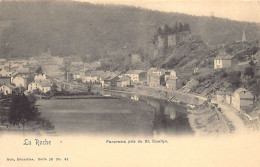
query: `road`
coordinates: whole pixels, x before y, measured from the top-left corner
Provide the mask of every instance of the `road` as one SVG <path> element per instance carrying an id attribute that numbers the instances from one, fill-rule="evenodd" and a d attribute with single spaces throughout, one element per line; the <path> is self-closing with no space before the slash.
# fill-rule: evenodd
<path id="1" fill-rule="evenodd" d="M 234 127 L 235 128 L 233 132 L 233 133 L 237 134 L 246 133 L 248 132 L 248 130 L 243 121 L 238 115 L 236 110 L 234 108 L 227 104 L 222 102 L 220 102 L 216 100 L 212 100 L 211 99 L 212 103 L 217 103 L 218 105 L 222 110 L 221 110 L 223 114 L 224 114 Z M 189 94 L 195 97 L 200 98 L 202 100 L 207 100 L 207 98 L 202 96 L 191 94 Z"/>
<path id="2" fill-rule="evenodd" d="M 227 118 L 229 120 L 230 120 L 235 129 L 233 132 L 234 133 L 238 134 L 247 133 L 248 131 L 248 130 L 243 121 L 238 115 L 236 110 L 232 107 L 230 105 L 214 100 L 212 100 L 213 103 L 217 103 L 220 108 L 221 108 L 223 113 Z"/>

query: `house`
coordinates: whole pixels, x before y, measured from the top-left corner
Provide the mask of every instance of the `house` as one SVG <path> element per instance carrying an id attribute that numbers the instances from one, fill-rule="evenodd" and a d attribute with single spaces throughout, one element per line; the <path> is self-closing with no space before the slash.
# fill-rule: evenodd
<path id="1" fill-rule="evenodd" d="M 173 70 L 169 70 L 165 71 L 164 75 L 165 73 L 165 81 L 169 78 L 173 78 L 177 79 L 177 76 L 175 71 Z"/>
<path id="2" fill-rule="evenodd" d="M 46 74 L 38 74 L 34 76 L 34 81 L 36 82 L 40 82 L 46 80 L 47 78 Z"/>
<path id="3" fill-rule="evenodd" d="M 163 74 L 152 73 L 148 75 L 148 82 L 149 80 L 148 85 L 151 87 L 161 87 L 159 86 L 163 84 L 164 81 L 165 83 L 164 78 L 165 78 Z"/>
<path id="4" fill-rule="evenodd" d="M 130 77 L 131 79 L 131 84 L 135 84 L 145 80 L 146 78 L 146 72 L 142 70 L 129 70 L 131 71 L 127 71 L 125 75 Z"/>
<path id="5" fill-rule="evenodd" d="M 232 96 L 233 92 L 227 91 L 225 93 L 226 98 L 225 99 L 225 103 L 229 104 L 230 106 L 232 103 Z"/>
<path id="6" fill-rule="evenodd" d="M 132 85 L 131 84 L 131 78 L 127 76 L 125 76 L 121 77 L 118 81 L 117 79 L 117 87 L 124 87 Z"/>
<path id="7" fill-rule="evenodd" d="M 232 66 L 232 62 L 233 56 L 230 55 L 224 52 L 221 52 L 214 60 L 214 69 L 225 68 L 230 67 Z"/>
<path id="8" fill-rule="evenodd" d="M 4 68 L 0 70 L 0 76 L 7 77 L 7 76 L 10 77 L 12 73 L 11 71 L 8 71 Z"/>
<path id="9" fill-rule="evenodd" d="M 216 94 L 216 99 L 221 102 L 224 102 L 226 99 L 226 93 L 223 91 L 217 91 Z"/>
<path id="10" fill-rule="evenodd" d="M 6 61 L 6 59 L 1 58 L 0 61 L 0 65 L 5 65 Z"/>
<path id="11" fill-rule="evenodd" d="M 29 65 L 37 65 L 38 63 L 38 61 L 33 57 L 29 58 L 29 62 L 28 60 Z"/>
<path id="12" fill-rule="evenodd" d="M 165 72 L 168 70 L 155 68 L 150 68 L 147 72 L 147 85 L 151 86 L 152 87 L 158 87 L 163 84 L 165 86 Z M 168 73 L 169 75 L 171 74 L 169 73 Z M 164 78 L 162 78 L 163 76 Z"/>
<path id="13" fill-rule="evenodd" d="M 26 67 L 19 67 L 16 69 L 16 73 L 17 72 L 21 74 L 30 74 L 31 72 L 30 73 L 30 68 Z"/>
<path id="14" fill-rule="evenodd" d="M 48 80 L 44 80 L 38 83 L 39 82 L 33 82 L 28 85 L 28 91 L 31 92 L 32 92 L 38 89 L 40 92 L 46 93 L 50 91 L 51 91 L 52 87 L 52 83 Z"/>
<path id="15" fill-rule="evenodd" d="M 62 65 L 63 63 L 63 58 L 57 56 L 53 56 L 52 59 L 53 62 L 58 65 Z"/>
<path id="16" fill-rule="evenodd" d="M 166 73 L 165 72 L 168 70 L 162 68 L 158 69 L 159 68 L 151 68 L 147 71 L 148 75 L 152 73 L 158 74 L 162 75 Z"/>
<path id="17" fill-rule="evenodd" d="M 166 80 L 166 88 L 170 90 L 176 90 L 177 86 L 177 77 L 168 77 Z"/>
<path id="18" fill-rule="evenodd" d="M 242 109 L 245 107 L 249 107 L 249 106 L 253 105 L 254 101 L 254 95 L 249 91 L 243 88 L 241 88 L 237 89 L 233 94 L 232 97 L 232 101 L 231 105 L 236 109 L 240 111 Z"/>
<path id="19" fill-rule="evenodd" d="M 71 62 L 71 66 L 79 67 L 83 67 L 84 65 L 84 63 L 80 61 L 73 61 L 75 62 Z"/>
<path id="20" fill-rule="evenodd" d="M 40 90 L 40 84 L 36 82 L 33 82 L 29 84 L 28 87 L 28 91 L 31 92 L 32 92 L 38 89 Z"/>
<path id="21" fill-rule="evenodd" d="M 66 72 L 65 78 L 66 82 L 69 82 L 73 80 L 73 74 L 70 72 Z"/>
<path id="22" fill-rule="evenodd" d="M 44 93 L 50 92 L 52 88 L 52 83 L 47 80 L 40 82 L 40 91 Z"/>
<path id="23" fill-rule="evenodd" d="M 11 84 L 11 77 L 6 76 L 8 77 L 5 76 L 5 77 L 0 76 L 0 84 L 2 85 L 6 84 L 4 85 Z"/>
<path id="24" fill-rule="evenodd" d="M 113 72 L 109 71 L 104 71 L 98 70 L 100 71 L 86 71 L 84 78 L 82 79 L 84 83 L 85 82 L 92 82 L 92 83 L 96 82 L 98 83 L 102 81 L 108 77 L 113 75 L 114 76 L 116 75 Z"/>
<path id="25" fill-rule="evenodd" d="M 9 84 L 5 85 L 1 85 L 0 89 L 0 93 L 6 95 L 12 94 L 15 88 L 15 87 Z"/>
<path id="26" fill-rule="evenodd" d="M 119 77 L 117 76 L 113 76 L 109 77 L 105 79 L 104 80 L 103 87 L 108 87 L 106 88 L 111 87 L 109 88 L 113 87 L 116 87 L 117 86 L 117 82 L 119 79 Z"/>
<path id="27" fill-rule="evenodd" d="M 32 82 L 33 80 L 33 78 L 31 77 L 18 75 L 12 80 L 12 83 L 17 87 L 22 87 L 27 89 L 28 84 Z"/>

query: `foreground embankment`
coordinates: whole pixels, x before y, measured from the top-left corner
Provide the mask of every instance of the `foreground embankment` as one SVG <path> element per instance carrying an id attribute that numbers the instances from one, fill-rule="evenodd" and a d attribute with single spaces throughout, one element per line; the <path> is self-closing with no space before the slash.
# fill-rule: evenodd
<path id="1" fill-rule="evenodd" d="M 137 95 L 150 96 L 152 97 L 166 100 L 183 104 L 188 108 L 188 113 L 189 122 L 193 131 L 198 135 L 204 135 L 213 134 L 215 135 L 225 133 L 230 133 L 234 131 L 234 127 L 229 119 L 225 115 L 221 108 L 216 104 L 208 102 L 206 98 L 191 94 L 181 92 L 177 91 L 171 91 L 163 89 L 157 89 L 146 87 L 139 87 L 135 88 L 130 88 L 122 90 L 107 90 L 103 92 L 104 94 L 115 95 L 126 94 Z"/>

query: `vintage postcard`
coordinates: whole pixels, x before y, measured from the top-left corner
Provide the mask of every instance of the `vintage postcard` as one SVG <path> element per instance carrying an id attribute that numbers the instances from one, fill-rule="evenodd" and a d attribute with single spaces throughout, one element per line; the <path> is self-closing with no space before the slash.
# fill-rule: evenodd
<path id="1" fill-rule="evenodd" d="M 0 0 L 0 167 L 75 167 L 145 167 L 166 167 L 170 166 L 185 167 L 259 167 L 260 133 L 260 5 L 260 0 L 118 0 Z"/>

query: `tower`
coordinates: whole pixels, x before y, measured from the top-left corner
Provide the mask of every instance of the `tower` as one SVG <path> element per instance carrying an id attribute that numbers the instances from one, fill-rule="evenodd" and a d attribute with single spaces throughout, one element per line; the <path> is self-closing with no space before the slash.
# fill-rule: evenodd
<path id="1" fill-rule="evenodd" d="M 245 32 L 243 28 L 242 42 L 245 42 L 246 40 Z"/>

